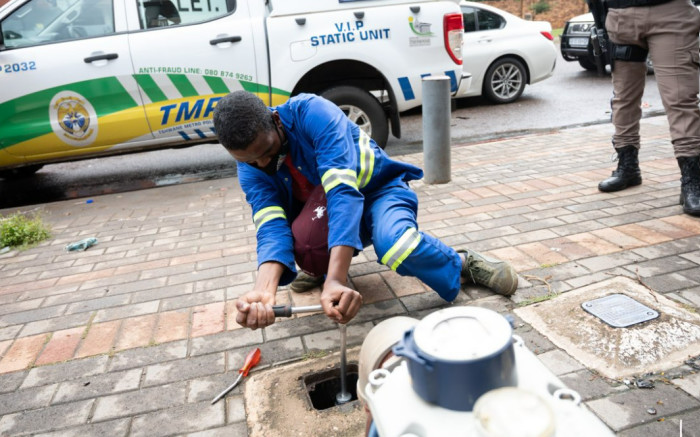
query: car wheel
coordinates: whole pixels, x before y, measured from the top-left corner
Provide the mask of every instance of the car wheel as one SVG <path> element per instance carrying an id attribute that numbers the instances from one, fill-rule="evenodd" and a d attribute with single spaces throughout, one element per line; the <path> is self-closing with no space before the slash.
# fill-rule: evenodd
<path id="1" fill-rule="evenodd" d="M 6 170 L 0 171 L 0 178 L 5 179 L 18 179 L 31 176 L 43 167 L 43 165 L 31 165 L 29 166 L 21 167 L 13 169 Z"/>
<path id="2" fill-rule="evenodd" d="M 580 66 L 586 70 L 591 71 L 597 71 L 597 66 L 594 59 L 592 59 L 589 57 L 579 57 L 578 60 Z"/>
<path id="3" fill-rule="evenodd" d="M 518 99 L 524 90 L 526 83 L 526 75 L 524 66 L 521 62 L 513 58 L 503 58 L 493 63 L 486 72 L 483 88 L 485 96 L 494 103 L 510 103 Z"/>
<path id="4" fill-rule="evenodd" d="M 388 121 L 385 113 L 381 105 L 377 99 L 369 93 L 359 88 L 350 86 L 337 86 L 324 91 L 321 95 L 334 103 L 345 113 L 347 117 L 361 128 L 366 133 L 382 148 L 386 146 L 388 135 Z"/>

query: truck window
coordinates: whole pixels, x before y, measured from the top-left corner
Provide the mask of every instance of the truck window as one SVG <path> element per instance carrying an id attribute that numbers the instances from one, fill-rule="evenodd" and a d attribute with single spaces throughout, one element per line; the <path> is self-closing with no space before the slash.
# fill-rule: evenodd
<path id="1" fill-rule="evenodd" d="M 141 28 L 146 29 L 171 26 L 181 24 L 192 24 L 207 21 L 218 18 L 234 11 L 236 6 L 236 0 L 137 0 Z"/>
<path id="2" fill-rule="evenodd" d="M 1 24 L 6 48 L 13 48 L 27 47 L 50 42 L 67 41 L 77 39 L 108 35 L 114 33 L 114 24 L 112 0 L 31 0 L 7 17 Z"/>

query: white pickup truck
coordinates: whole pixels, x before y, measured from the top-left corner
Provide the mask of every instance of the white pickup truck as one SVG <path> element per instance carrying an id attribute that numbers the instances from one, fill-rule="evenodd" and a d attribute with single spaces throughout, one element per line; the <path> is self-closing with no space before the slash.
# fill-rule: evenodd
<path id="1" fill-rule="evenodd" d="M 399 112 L 421 105 L 421 78 L 430 75 L 450 76 L 453 94 L 469 80 L 462 81 L 462 17 L 457 0 L 85 0 L 11 0 L 0 9 L 0 178 L 32 174 L 44 164 L 100 156 L 214 141 L 215 137 L 211 115 L 218 99 L 231 91 L 244 89 L 255 93 L 269 105 L 276 105 L 301 92 L 317 93 L 335 102 L 381 145 L 386 144 L 389 131 L 400 137 Z"/>

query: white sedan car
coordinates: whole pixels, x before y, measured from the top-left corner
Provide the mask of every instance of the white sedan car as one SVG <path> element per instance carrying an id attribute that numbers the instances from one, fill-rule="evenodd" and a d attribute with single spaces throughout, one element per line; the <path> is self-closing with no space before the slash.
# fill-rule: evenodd
<path id="1" fill-rule="evenodd" d="M 551 32 L 551 23 L 544 21 L 527 21 L 494 7 L 479 3 L 460 1 L 464 24 L 463 55 L 464 70 L 472 74 L 471 84 L 467 90 L 455 97 L 483 96 L 496 103 L 509 103 L 518 100 L 527 84 L 533 84 L 551 76 L 555 68 L 557 53 Z"/>

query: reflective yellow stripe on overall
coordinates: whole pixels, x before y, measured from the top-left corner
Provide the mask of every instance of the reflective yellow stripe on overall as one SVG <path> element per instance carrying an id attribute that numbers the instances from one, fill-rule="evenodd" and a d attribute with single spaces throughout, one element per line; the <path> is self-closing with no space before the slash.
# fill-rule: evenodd
<path id="1" fill-rule="evenodd" d="M 375 157 L 370 145 L 370 138 L 364 131 L 360 130 L 359 144 L 360 156 L 360 171 L 357 178 L 357 184 L 359 188 L 365 187 L 369 182 L 372 176 L 374 168 L 374 161 Z"/>
<path id="2" fill-rule="evenodd" d="M 253 219 L 255 226 L 257 232 L 262 225 L 273 219 L 278 218 L 282 218 L 286 220 L 286 215 L 282 207 L 276 206 L 270 206 L 260 210 L 254 215 Z"/>
<path id="3" fill-rule="evenodd" d="M 326 193 L 337 186 L 344 183 L 356 190 L 358 190 L 357 183 L 357 175 L 354 170 L 346 169 L 330 169 L 325 172 L 321 179 L 322 184 Z"/>
<path id="4" fill-rule="evenodd" d="M 417 246 L 421 239 L 420 233 L 414 228 L 409 228 L 401 237 L 386 253 L 382 258 L 380 262 L 395 271 L 401 264 L 413 251 Z"/>

